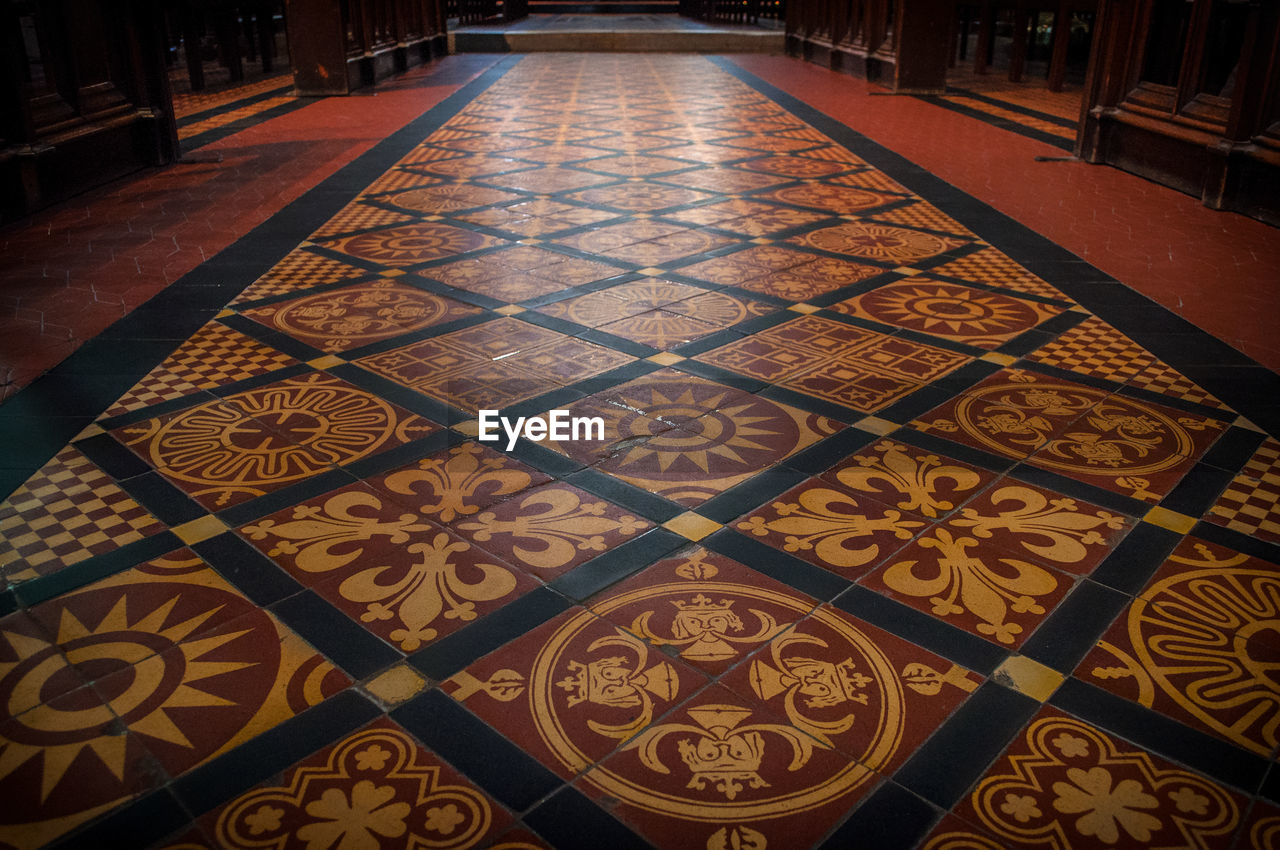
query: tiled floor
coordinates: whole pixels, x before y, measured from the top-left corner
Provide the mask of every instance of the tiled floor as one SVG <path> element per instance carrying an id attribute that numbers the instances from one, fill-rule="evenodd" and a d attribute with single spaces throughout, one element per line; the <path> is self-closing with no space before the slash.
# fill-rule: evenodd
<path id="1" fill-rule="evenodd" d="M 13 471 L 29 456 L 51 457 L 0 505 L 0 697 L 0 841 L 12 847 L 266 847 L 739 848 L 1272 847 L 1280 830 L 1280 637 L 1280 453 L 1273 396 L 1195 378 L 1216 341 L 1190 329 L 1157 355 L 1162 328 L 1132 320 L 1133 296 L 1060 248 L 743 69 L 765 60 L 562 54 L 494 59 L 454 96 L 346 157 L 330 180 L 201 267 L 0 411 Z M 604 434 L 480 442 L 480 408 L 552 426 L 555 409 L 602 420 Z"/>

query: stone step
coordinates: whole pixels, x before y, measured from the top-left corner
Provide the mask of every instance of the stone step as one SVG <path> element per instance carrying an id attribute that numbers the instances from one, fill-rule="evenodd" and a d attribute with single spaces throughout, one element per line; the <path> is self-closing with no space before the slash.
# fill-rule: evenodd
<path id="1" fill-rule="evenodd" d="M 724 24 L 710 24 L 670 14 L 619 14 L 533 14 L 519 21 L 489 23 L 459 27 L 449 33 L 450 52 L 671 52 L 698 53 L 783 52 L 785 40 L 783 30 L 764 27 Z"/>

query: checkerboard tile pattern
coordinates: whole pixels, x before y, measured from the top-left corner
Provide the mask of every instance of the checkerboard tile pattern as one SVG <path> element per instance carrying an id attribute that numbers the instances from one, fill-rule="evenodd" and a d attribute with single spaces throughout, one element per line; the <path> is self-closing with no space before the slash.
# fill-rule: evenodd
<path id="1" fill-rule="evenodd" d="M 197 391 L 240 381 L 295 364 L 296 360 L 215 320 L 202 328 L 105 412 L 103 416 L 114 416 L 187 395 Z"/>
<path id="2" fill-rule="evenodd" d="M 1268 437 L 1204 517 L 1207 521 L 1247 535 L 1280 543 L 1280 441 Z"/>
<path id="3" fill-rule="evenodd" d="M 163 525 L 122 490 L 104 473 L 75 448 L 68 445 L 0 505 L 0 569 L 9 582 L 30 579 L 122 546 L 163 530 Z"/>

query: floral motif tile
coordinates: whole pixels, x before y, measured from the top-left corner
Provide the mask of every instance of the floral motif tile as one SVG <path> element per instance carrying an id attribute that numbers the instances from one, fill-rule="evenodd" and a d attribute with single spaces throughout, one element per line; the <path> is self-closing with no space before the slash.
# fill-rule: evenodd
<path id="1" fill-rule="evenodd" d="M 865 412 L 873 412 L 968 362 L 972 358 L 949 351 L 888 336 L 821 317 L 805 316 L 780 324 L 698 356 L 698 360 Z"/>
<path id="2" fill-rule="evenodd" d="M 325 247 L 365 260 L 392 267 L 410 266 L 501 244 L 499 239 L 476 232 L 438 223 L 421 223 L 370 231 L 328 242 Z"/>
<path id="3" fill-rule="evenodd" d="M 1280 635 L 1276 630 L 1276 604 L 1280 583 L 1277 565 L 1187 536 L 1076 669 L 1076 677 L 1263 756 L 1273 754 L 1280 743 L 1275 721 L 1275 706 L 1280 703 L 1280 687 L 1269 673 L 1280 660 Z"/>
<path id="4" fill-rule="evenodd" d="M 772 272 L 749 278 L 735 285 L 743 289 L 793 301 L 803 301 L 818 295 L 827 293 L 875 276 L 884 272 L 883 268 L 825 257 L 820 257 L 813 261 L 778 272 Z"/>
<path id="5" fill-rule="evenodd" d="M 538 312 L 589 327 L 598 327 L 631 315 L 647 312 L 651 309 L 648 305 L 637 301 L 628 302 L 611 295 L 607 289 L 551 303 L 537 308 Z"/>
<path id="6" fill-rule="evenodd" d="M 641 242 L 683 232 L 686 228 L 673 224 L 650 220 L 640 219 L 593 229 L 577 235 L 559 239 L 558 243 L 589 253 L 607 255 L 619 248 Z"/>
<path id="7" fill-rule="evenodd" d="M 832 306 L 838 312 L 988 349 L 993 349 L 1061 312 L 1062 308 L 962 286 L 942 283 L 920 278 L 913 278 L 899 283 L 889 284 Z"/>
<path id="8" fill-rule="evenodd" d="M 163 531 L 164 525 L 123 491 L 98 467 L 73 446 L 67 446 L 0 504 L 0 571 L 6 583 L 15 583 L 46 574 Z"/>
<path id="9" fill-rule="evenodd" d="M 792 237 L 787 241 L 843 255 L 901 265 L 908 265 L 914 262 L 936 256 L 966 243 L 965 240 L 891 226 L 856 222 L 850 222 Z"/>
<path id="10" fill-rule="evenodd" d="M 842 461 L 822 474 L 820 478 L 851 489 L 906 513 L 932 521 L 944 517 L 984 490 L 997 476 L 987 470 L 888 439 L 876 442 Z"/>
<path id="11" fill-rule="evenodd" d="M 175 777 L 251 739 L 344 688 L 350 681 L 296 636 L 239 593 L 189 551 L 183 549 L 42 604 L 32 612 L 45 626 L 48 639 L 5 632 L 4 639 L 21 658 L 3 679 L 5 706 L 25 697 L 37 704 L 0 725 L 0 735 L 9 768 L 0 783 L 8 802 L 0 821 L 6 842 L 33 848 L 126 801 L 159 778 L 141 760 L 153 760 L 170 776 Z M 42 701 L 72 669 L 95 683 Z"/>
<path id="12" fill-rule="evenodd" d="M 425 436 L 439 427 L 372 394 L 325 373 L 310 373 L 117 429 L 113 434 L 163 475 L 206 507 L 215 510 L 250 499 L 318 474 L 337 464 L 348 463 Z"/>
<path id="13" fill-rule="evenodd" d="M 1206 848 L 1228 848 L 1242 820 L 1246 799 L 1204 777 L 1177 766 L 1079 720 L 1046 708 L 1040 711 L 955 811 L 991 833 L 1003 844 L 1089 848 L 1132 846 L 1194 846 Z"/>
<path id="14" fill-rule="evenodd" d="M 743 170 L 725 166 L 716 166 L 672 176 L 671 181 L 686 186 L 717 193 L 730 194 L 752 191 L 789 182 L 789 178 L 774 174 Z"/>
<path id="15" fill-rule="evenodd" d="M 654 154 L 618 154 L 618 155 L 599 157 L 577 163 L 578 167 L 606 174 L 624 177 L 641 177 L 667 173 L 689 168 L 693 163 L 670 157 Z"/>
<path id="16" fill-rule="evenodd" d="M 552 165 L 516 173 L 485 178 L 485 182 L 496 187 L 530 192 L 551 193 L 573 191 L 616 181 L 616 176 L 597 174 Z"/>
<path id="17" fill-rule="evenodd" d="M 1133 522 L 1111 512 L 1005 478 L 886 559 L 862 580 L 862 584 L 994 642 L 1010 646 L 1020 645 L 1072 587 L 1072 575 L 1087 574 L 1114 548 Z"/>
<path id="18" fill-rule="evenodd" d="M 525 491 L 469 518 L 455 522 L 453 528 L 477 546 L 529 571 L 545 582 L 601 554 L 652 527 L 652 523 L 573 486 L 558 482 Z"/>
<path id="19" fill-rule="evenodd" d="M 338 352 L 479 313 L 480 309 L 454 300 L 390 281 L 380 281 L 334 290 L 244 311 L 245 316 L 327 352 Z"/>
<path id="20" fill-rule="evenodd" d="M 386 846 L 393 841 L 403 845 L 457 849 L 493 846 L 492 842 L 512 821 L 512 815 L 388 719 L 380 719 L 328 746 L 285 771 L 279 784 L 265 784 L 242 794 L 200 819 L 219 847 L 237 847 L 270 842 L 276 846 L 303 846 L 352 848 Z"/>
<path id="21" fill-rule="evenodd" d="M 348 486 L 241 527 L 240 532 L 302 584 L 311 587 L 351 619 L 408 654 L 494 610 L 539 586 L 534 579 L 449 531 L 359 485 Z"/>
<path id="22" fill-rule="evenodd" d="M 925 521 L 823 479 L 811 479 L 786 492 L 734 524 L 735 528 L 772 546 L 850 579 L 857 578 L 873 565 L 900 548 L 926 527 Z"/>

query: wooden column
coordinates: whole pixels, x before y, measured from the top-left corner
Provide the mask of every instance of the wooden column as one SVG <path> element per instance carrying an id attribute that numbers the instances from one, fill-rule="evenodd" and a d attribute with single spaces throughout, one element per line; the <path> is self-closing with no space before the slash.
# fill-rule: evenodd
<path id="1" fill-rule="evenodd" d="M 893 88 L 895 92 L 925 94 L 944 93 L 946 86 L 946 77 L 951 35 L 951 19 L 955 11 L 953 0 L 900 0 L 896 22 L 896 62 L 893 75 Z"/>
<path id="2" fill-rule="evenodd" d="M 1068 49 L 1070 41 L 1070 26 L 1071 16 L 1068 0 L 1061 0 L 1055 13 L 1052 37 L 1052 47 L 1047 86 L 1050 91 L 1057 92 L 1062 91 L 1065 81 L 1067 67 Z"/>
<path id="3" fill-rule="evenodd" d="M 996 13 L 990 0 L 983 0 L 978 15 L 978 32 L 974 55 L 974 73 L 983 74 L 987 73 L 989 67 L 994 36 L 995 17 Z"/>
<path id="4" fill-rule="evenodd" d="M 346 24 L 343 19 L 340 0 L 285 0 L 286 21 L 296 93 L 300 95 L 346 95 L 352 90 L 348 80 L 346 38 Z"/>

